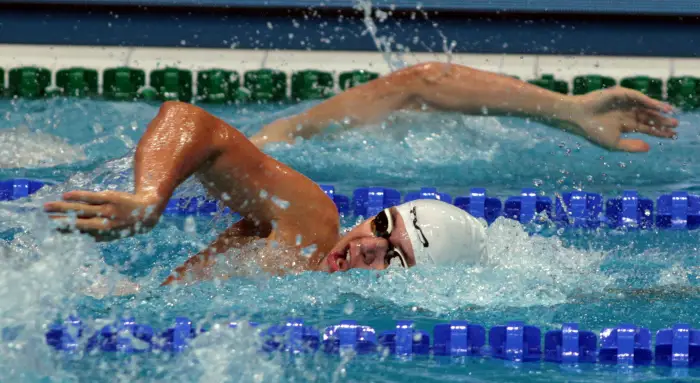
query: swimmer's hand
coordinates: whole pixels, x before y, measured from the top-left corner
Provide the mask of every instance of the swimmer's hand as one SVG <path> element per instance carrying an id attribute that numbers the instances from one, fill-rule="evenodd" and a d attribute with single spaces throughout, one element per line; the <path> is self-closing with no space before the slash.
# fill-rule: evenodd
<path id="1" fill-rule="evenodd" d="M 671 106 L 663 102 L 652 99 L 637 91 L 620 87 L 616 87 L 579 96 L 574 96 L 574 111 L 570 122 L 563 125 L 565 129 L 586 138 L 595 144 L 607 149 L 631 152 L 647 152 L 650 148 L 649 144 L 640 139 L 628 139 L 622 138 L 622 133 L 639 133 L 662 138 L 672 138 L 676 136 L 675 129 L 678 125 L 678 120 L 665 115 L 673 111 Z"/>
<path id="2" fill-rule="evenodd" d="M 44 205 L 44 210 L 49 213 L 51 218 L 58 221 L 62 231 L 70 231 L 74 229 L 91 235 L 99 241 L 107 241 L 149 231 L 157 222 L 163 207 L 157 198 L 129 193 L 113 191 L 94 192 L 82 191 L 72 191 L 63 194 L 63 201 L 49 202 Z"/>

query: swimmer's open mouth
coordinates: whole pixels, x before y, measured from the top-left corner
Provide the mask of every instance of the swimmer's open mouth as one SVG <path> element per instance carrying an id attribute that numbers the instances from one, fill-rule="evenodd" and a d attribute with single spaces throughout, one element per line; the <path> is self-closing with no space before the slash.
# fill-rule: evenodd
<path id="1" fill-rule="evenodd" d="M 327 258 L 327 261 L 330 272 L 345 271 L 349 269 L 350 262 L 351 258 L 350 253 L 350 245 L 348 244 L 342 251 L 338 251 L 330 253 Z"/>

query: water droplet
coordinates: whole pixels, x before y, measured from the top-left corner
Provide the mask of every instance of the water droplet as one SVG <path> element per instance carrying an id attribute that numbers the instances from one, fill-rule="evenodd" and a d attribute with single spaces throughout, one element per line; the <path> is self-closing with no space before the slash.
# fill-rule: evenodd
<path id="1" fill-rule="evenodd" d="M 300 246 L 302 242 L 302 236 L 301 234 L 297 234 L 296 236 L 296 240 L 295 242 L 296 246 Z"/>
<path id="2" fill-rule="evenodd" d="M 196 232 L 196 223 L 194 217 L 190 216 L 189 216 L 185 218 L 184 227 L 184 231 L 189 234 L 195 234 Z"/>
<path id="3" fill-rule="evenodd" d="M 645 209 L 644 214 L 644 215 L 648 217 L 649 216 L 651 215 L 651 211 L 647 209 Z"/>
<path id="4" fill-rule="evenodd" d="M 534 179 L 533 181 L 533 185 L 536 187 L 541 187 L 539 186 L 543 185 L 544 181 L 540 179 Z"/>
<path id="5" fill-rule="evenodd" d="M 221 196 L 222 200 L 225 201 L 231 200 L 230 199 L 230 198 L 229 194 L 224 192 Z"/>
<path id="6" fill-rule="evenodd" d="M 619 162 L 618 165 L 621 168 L 626 168 L 627 165 L 623 162 Z"/>
<path id="7" fill-rule="evenodd" d="M 261 189 L 259 193 L 259 196 L 264 199 L 265 198 L 267 198 L 268 194 L 267 190 Z"/>
<path id="8" fill-rule="evenodd" d="M 313 244 L 312 245 L 305 247 L 302 250 L 301 255 L 307 258 L 311 257 L 317 250 L 317 245 Z"/>
<path id="9" fill-rule="evenodd" d="M 354 306 L 353 302 L 349 302 L 345 305 L 344 309 L 344 313 L 347 315 L 349 315 L 353 314 L 354 310 Z"/>
<path id="10" fill-rule="evenodd" d="M 287 201 L 279 198 L 275 196 L 272 196 L 271 199 L 275 205 L 282 209 L 286 210 L 290 205 L 291 204 Z"/>

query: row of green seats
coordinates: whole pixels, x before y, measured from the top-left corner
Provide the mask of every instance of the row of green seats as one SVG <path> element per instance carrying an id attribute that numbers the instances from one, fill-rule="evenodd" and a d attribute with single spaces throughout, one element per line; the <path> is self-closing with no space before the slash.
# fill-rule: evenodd
<path id="1" fill-rule="evenodd" d="M 700 108 L 700 78 L 690 76 L 670 77 L 667 83 L 667 96 L 666 100 L 672 104 L 687 110 Z M 659 100 L 663 100 L 663 83 L 662 79 L 645 76 L 625 77 L 620 82 L 620 86 L 637 90 L 652 98 Z M 576 95 L 585 94 L 594 91 L 616 86 L 616 80 L 611 77 L 596 75 L 574 77 L 572 93 Z M 545 74 L 541 78 L 528 81 L 533 84 L 553 91 L 565 94 L 569 94 L 569 87 L 567 82 L 555 79 L 553 75 Z"/>
<path id="2" fill-rule="evenodd" d="M 279 102 L 287 99 L 287 74 L 280 71 L 264 69 L 245 72 L 242 79 L 238 72 L 218 69 L 197 72 L 197 91 L 193 95 L 193 76 L 191 71 L 174 68 L 157 69 L 151 72 L 149 80 L 150 87 L 146 87 L 146 74 L 143 70 L 125 67 L 106 69 L 103 74 L 103 97 L 112 100 L 133 100 L 139 98 L 150 100 L 175 100 L 214 103 L 243 102 Z M 51 89 L 51 74 L 48 69 L 35 67 L 23 67 L 10 70 L 8 93 L 12 96 L 27 98 L 41 98 L 56 94 L 73 97 L 98 97 L 98 73 L 96 69 L 72 68 L 58 70 L 56 77 L 56 88 Z M 326 98 L 334 94 L 334 79 L 332 73 L 314 70 L 294 72 L 291 77 L 291 100 L 298 101 Z M 667 101 L 686 109 L 700 108 L 700 79 L 688 76 L 670 78 L 667 83 Z M 664 82 L 660 79 L 643 76 L 623 78 L 620 82 L 621 86 L 637 90 L 655 99 L 662 99 Z M 577 76 L 573 82 L 572 94 L 583 94 L 617 85 L 616 80 L 611 77 L 597 75 Z M 340 73 L 338 86 L 344 90 L 379 77 L 377 73 L 360 70 Z M 539 78 L 528 82 L 556 92 L 569 94 L 569 84 L 550 75 L 543 75 Z M 4 93 L 2 80 L 0 82 L 0 94 Z M 0 79 L 4 79 L 4 71 L 0 70 Z"/>
<path id="3" fill-rule="evenodd" d="M 190 101 L 194 100 L 211 103 L 222 103 L 242 101 L 277 102 L 287 100 L 287 74 L 277 70 L 264 69 L 245 72 L 243 76 L 244 89 L 239 72 L 219 69 L 201 71 L 197 73 L 197 95 L 193 97 L 193 77 L 191 71 L 174 68 L 168 68 L 151 71 L 149 81 L 150 87 L 146 87 L 146 75 L 144 70 L 125 67 L 106 69 L 103 74 L 103 97 L 110 100 L 133 100 L 139 98 L 149 100 L 171 100 Z M 98 70 L 83 68 L 71 68 L 59 70 L 56 77 L 56 89 L 50 89 L 52 75 L 48 69 L 35 67 L 23 67 L 10 70 L 8 93 L 12 96 L 33 99 L 46 97 L 55 94 L 73 97 L 98 97 Z M 332 73 L 314 70 L 306 70 L 293 73 L 291 79 L 291 99 L 297 101 L 327 98 L 334 94 L 334 79 Z M 379 77 L 377 73 L 359 70 L 341 73 L 339 77 L 339 87 L 344 90 Z M 4 72 L 0 68 L 0 93 L 4 93 L 3 87 Z"/>

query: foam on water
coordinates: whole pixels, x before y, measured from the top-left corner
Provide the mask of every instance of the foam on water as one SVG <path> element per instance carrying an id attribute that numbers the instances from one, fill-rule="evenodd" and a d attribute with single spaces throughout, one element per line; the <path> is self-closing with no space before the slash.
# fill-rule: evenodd
<path id="1" fill-rule="evenodd" d="M 101 264 L 101 255 L 91 239 L 75 235 L 61 235 L 52 230 L 45 217 L 25 212 L 11 211 L 0 207 L 3 222 L 12 221 L 23 230 L 11 240 L 0 241 L 0 252 L 3 256 L 0 271 L 0 304 L 4 309 L 0 313 L 0 328 L 14 330 L 11 337 L 4 339 L 0 348 L 0 372 L 5 379 L 14 380 L 29 374 L 62 376 L 50 362 L 49 351 L 45 346 L 43 334 L 46 329 L 47 321 L 65 314 L 69 307 L 76 305 L 83 296 L 80 292 L 100 273 L 99 269 L 92 266 Z M 92 273 L 83 273 L 85 267 L 92 269 Z"/>
<path id="2" fill-rule="evenodd" d="M 428 322 L 453 318 L 483 320 L 492 324 L 523 316 L 541 326 L 578 318 L 594 324 L 609 325 L 611 320 L 647 319 L 644 310 L 655 309 L 657 325 L 668 325 L 681 316 L 692 322 L 697 317 L 690 303 L 673 304 L 662 300 L 658 308 L 642 301 L 627 301 L 625 296 L 608 305 L 600 291 L 630 286 L 662 289 L 696 285 L 700 262 L 695 259 L 699 233 L 624 233 L 608 232 L 532 236 L 517 222 L 499 219 L 487 229 L 489 262 L 480 266 L 430 267 L 374 272 L 355 270 L 346 274 L 305 273 L 280 277 L 261 274 L 256 268 L 239 267 L 246 275 L 174 289 L 157 287 L 171 269 L 208 244 L 220 228 L 208 219 L 188 223 L 165 220 L 149 234 L 100 245 L 84 235 L 57 235 L 40 209 L 42 202 L 59 198 L 61 192 L 76 189 L 133 191 L 132 147 L 156 107 L 136 104 L 68 102 L 39 110 L 15 105 L 10 126 L 21 126 L 20 114 L 32 114 L 31 122 L 59 116 L 61 121 L 49 128 L 7 129 L 0 131 L 4 161 L 19 167 L 43 166 L 53 172 L 63 164 L 71 176 L 59 179 L 66 182 L 44 189 L 30 199 L 0 204 L 0 327 L 7 329 L 0 345 L 0 373 L 8 380 L 29 380 L 52 376 L 58 380 L 137 380 L 145 376 L 154 381 L 239 381 L 341 380 L 349 370 L 364 379 L 380 371 L 397 378 L 431 379 L 444 374 L 419 363 L 409 368 L 378 362 L 346 370 L 342 362 L 318 356 L 288 367 L 288 361 L 258 354 L 255 336 L 235 337 L 225 328 L 199 338 L 189 352 L 175 358 L 160 354 L 151 361 L 126 364 L 105 358 L 82 356 L 80 367 L 57 359 L 44 344 L 45 325 L 76 310 L 90 323 L 103 323 L 127 312 L 142 322 L 161 328 L 171 325 L 175 315 L 188 315 L 199 325 L 210 325 L 241 316 L 272 324 L 292 315 L 325 324 L 352 317 L 385 330 L 396 319 L 409 317 Z M 544 188 L 565 189 L 593 176 L 588 189 L 598 191 L 618 182 L 626 188 L 650 184 L 656 191 L 683 183 L 690 189 L 696 184 L 697 165 L 689 161 L 698 141 L 696 133 L 680 132 L 688 139 L 665 143 L 664 150 L 645 157 L 603 153 L 586 143 L 545 127 L 511 120 L 438 114 L 402 113 L 387 124 L 360 129 L 335 131 L 294 145 L 271 145 L 265 151 L 318 181 L 330 181 L 350 189 L 367 184 L 394 186 L 404 190 L 430 184 L 452 193 L 464 193 L 470 186 L 521 187 L 540 179 Z M 249 135 L 264 122 L 300 111 L 309 105 L 265 111 L 228 109 L 218 112 Z M 133 282 L 142 287 L 133 297 L 110 296 L 114 287 Z M 202 186 L 191 179 L 177 191 L 183 194 L 203 194 Z M 231 255 L 234 262 L 246 257 L 244 252 Z M 75 167 L 86 160 L 95 162 L 83 168 Z M 596 297 L 601 306 L 594 306 L 587 297 Z M 463 368 L 451 376 L 463 379 Z"/>
<path id="3" fill-rule="evenodd" d="M 488 309 L 564 304 L 573 294 L 593 294 L 611 284 L 614 280 L 601 272 L 600 267 L 606 256 L 606 252 L 566 247 L 559 238 L 530 236 L 518 222 L 503 219 L 488 228 L 489 248 L 489 263 L 476 266 L 458 265 L 451 268 L 424 266 L 408 270 L 396 269 L 383 272 L 360 270 L 330 275 L 323 273 L 305 273 L 280 277 L 269 277 L 248 269 L 251 275 L 220 282 L 208 282 L 171 292 L 183 299 L 197 301 L 196 296 L 213 294 L 217 290 L 219 299 L 216 306 L 234 307 L 241 313 L 248 315 L 292 312 L 310 305 L 323 313 L 324 307 L 331 307 L 345 300 L 349 294 L 366 302 L 384 302 L 396 307 L 416 307 L 425 312 L 441 315 L 459 311 L 469 307 Z M 209 301 L 205 306 L 192 307 L 187 310 L 208 312 L 211 308 Z"/>
<path id="4" fill-rule="evenodd" d="M 214 325 L 211 331 L 192 342 L 193 350 L 188 357 L 198 366 L 200 376 L 198 382 L 276 382 L 282 380 L 284 372 L 281 361 L 257 352 L 261 347 L 261 339 L 255 336 L 256 330 L 242 324 L 240 327 L 232 330 L 225 325 Z M 192 375 L 192 371 L 186 371 L 187 375 Z"/>
<path id="5" fill-rule="evenodd" d="M 39 131 L 33 132 L 26 126 L 0 130 L 0 168 L 26 168 L 49 167 L 81 161 L 86 159 L 85 152 L 79 147 L 70 144 L 60 137 Z"/>

